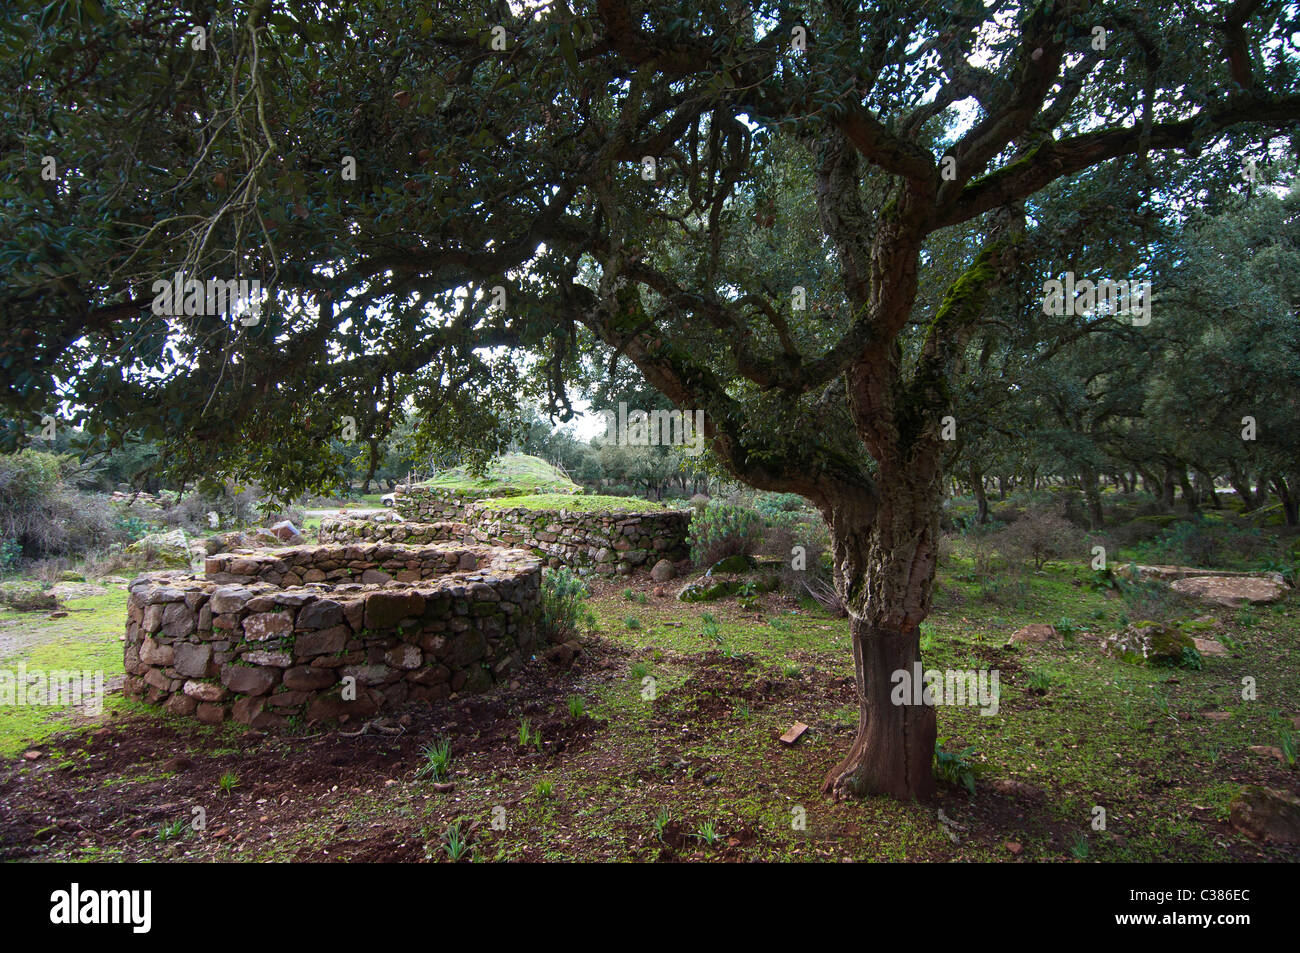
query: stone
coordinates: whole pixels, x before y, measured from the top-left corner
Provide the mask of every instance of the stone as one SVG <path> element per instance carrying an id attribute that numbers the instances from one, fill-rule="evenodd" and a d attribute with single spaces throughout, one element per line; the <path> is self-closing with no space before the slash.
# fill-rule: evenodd
<path id="1" fill-rule="evenodd" d="M 1244 577 L 1207 576 L 1194 576 L 1177 579 L 1169 584 L 1173 591 L 1210 603 L 1230 607 L 1236 607 L 1246 604 L 1264 604 L 1278 601 L 1286 594 L 1287 588 L 1284 584 L 1267 579 Z"/>
<path id="2" fill-rule="evenodd" d="M 419 592 L 398 591 L 372 592 L 366 598 L 364 627 L 368 629 L 390 628 L 403 619 L 422 616 L 425 608 L 425 599 Z"/>
<path id="3" fill-rule="evenodd" d="M 1193 637 L 1193 641 L 1196 649 L 1202 656 L 1223 656 L 1227 654 L 1227 648 L 1217 641 L 1212 639 L 1206 639 Z"/>
<path id="4" fill-rule="evenodd" d="M 385 572 L 373 569 L 368 569 L 362 572 L 361 578 L 361 582 L 368 585 L 377 584 L 383 584 L 392 580 L 392 576 Z"/>
<path id="5" fill-rule="evenodd" d="M 245 637 L 252 641 L 262 641 L 287 635 L 293 630 L 293 614 L 289 610 L 279 612 L 266 612 L 251 614 L 244 619 L 243 628 Z"/>
<path id="6" fill-rule="evenodd" d="M 1281 845 L 1300 845 L 1300 798 L 1290 792 L 1252 785 L 1244 788 L 1229 805 L 1229 821 L 1232 826 L 1253 839 Z"/>
<path id="7" fill-rule="evenodd" d="M 1124 661 L 1152 666 L 1163 666 L 1200 668 L 1200 661 L 1193 640 L 1174 625 L 1147 621 L 1130 624 L 1122 631 L 1108 637 L 1103 643 L 1103 652 Z"/>
<path id="8" fill-rule="evenodd" d="M 189 569 L 191 564 L 191 555 L 188 540 L 183 530 L 178 528 L 167 532 L 150 534 L 127 546 L 124 552 L 129 556 L 139 558 L 147 565 L 155 565 L 167 568 Z"/>
<path id="9" fill-rule="evenodd" d="M 198 701 L 187 694 L 172 694 L 164 704 L 165 710 L 172 714 L 186 717 L 193 716 L 197 710 Z"/>
<path id="10" fill-rule="evenodd" d="M 419 668 L 423 661 L 422 653 L 419 647 L 409 644 L 403 644 L 390 649 L 384 656 L 385 661 L 394 668 L 405 670 L 411 670 Z"/>
<path id="11" fill-rule="evenodd" d="M 1020 629 L 1012 634 L 1009 641 L 1013 643 L 1021 643 L 1040 644 L 1056 638 L 1057 634 L 1055 627 L 1049 624 L 1031 624 Z"/>
<path id="12" fill-rule="evenodd" d="M 242 660 L 254 665 L 267 666 L 286 668 L 293 664 L 293 657 L 288 651 L 268 650 L 255 650 L 242 652 Z"/>
<path id="13" fill-rule="evenodd" d="M 232 613 L 239 611 L 253 596 L 252 591 L 242 586 L 231 585 L 229 586 L 221 586 L 213 590 L 209 603 L 212 612 L 217 614 Z"/>
<path id="14" fill-rule="evenodd" d="M 305 540 L 295 525 L 290 520 L 283 520 L 270 527 L 270 531 L 283 543 L 287 545 L 302 545 Z"/>
<path id="15" fill-rule="evenodd" d="M 141 662 L 147 665 L 163 667 L 172 665 L 174 661 L 174 648 L 170 645 L 159 644 L 153 637 L 146 637 L 140 646 L 139 657 Z"/>
<path id="16" fill-rule="evenodd" d="M 342 624 L 330 628 L 299 633 L 295 638 L 294 647 L 295 654 L 300 658 L 337 653 L 342 651 L 352 631 Z"/>
<path id="17" fill-rule="evenodd" d="M 224 666 L 221 673 L 221 682 L 232 691 L 240 694 L 259 695 L 268 693 L 279 681 L 279 671 L 275 668 L 244 665 L 231 663 Z"/>
<path id="18" fill-rule="evenodd" d="M 190 680 L 184 684 L 182 691 L 184 695 L 201 702 L 221 702 L 228 696 L 228 691 L 220 684 L 213 682 Z"/>
<path id="19" fill-rule="evenodd" d="M 296 621 L 296 627 L 300 629 L 327 629 L 341 624 L 344 619 L 343 608 L 339 603 L 328 599 L 321 599 L 307 605 L 299 611 Z"/>
<path id="20" fill-rule="evenodd" d="M 651 577 L 654 581 L 662 583 L 672 580 L 676 574 L 675 568 L 672 562 L 667 559 L 660 559 L 653 566 L 650 573 Z"/>
<path id="21" fill-rule="evenodd" d="M 334 684 L 337 680 L 333 670 L 325 668 L 316 668 L 309 666 L 299 666 L 286 669 L 283 679 L 284 686 L 293 691 L 317 691 Z"/>
<path id="22" fill-rule="evenodd" d="M 221 724 L 225 719 L 228 713 L 224 705 L 212 703 L 199 703 L 196 707 L 196 716 L 199 721 L 210 724 Z"/>
<path id="23" fill-rule="evenodd" d="M 182 642 L 174 645 L 174 659 L 173 664 L 180 675 L 193 678 L 204 678 L 208 673 L 208 667 L 212 660 L 212 647 L 210 643 L 198 643 Z"/>

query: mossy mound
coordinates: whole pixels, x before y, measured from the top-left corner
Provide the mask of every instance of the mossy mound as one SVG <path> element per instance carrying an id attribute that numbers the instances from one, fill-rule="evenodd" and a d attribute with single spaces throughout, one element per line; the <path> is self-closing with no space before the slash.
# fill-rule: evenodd
<path id="1" fill-rule="evenodd" d="M 1171 667 L 1198 669 L 1202 668 L 1202 659 L 1192 638 L 1173 625 L 1151 621 L 1142 621 L 1128 625 L 1124 630 L 1109 637 L 1104 644 L 1104 650 L 1109 654 L 1126 662 L 1157 667 Z"/>
<path id="2" fill-rule="evenodd" d="M 457 468 L 441 473 L 421 486 L 479 497 L 487 496 L 494 497 L 525 496 L 535 494 L 581 494 L 583 489 L 546 461 L 531 455 L 512 453 L 500 456 L 492 461 L 481 476 L 474 474 L 464 468 Z"/>

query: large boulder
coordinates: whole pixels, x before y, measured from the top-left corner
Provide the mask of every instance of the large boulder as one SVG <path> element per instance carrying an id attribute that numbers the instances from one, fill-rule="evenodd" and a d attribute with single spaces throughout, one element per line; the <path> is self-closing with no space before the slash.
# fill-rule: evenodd
<path id="1" fill-rule="evenodd" d="M 19 611 L 32 611 L 58 608 L 58 599 L 55 592 L 46 590 L 37 584 L 24 582 L 0 582 L 0 606 L 7 606 Z"/>
<path id="2" fill-rule="evenodd" d="M 1236 607 L 1246 604 L 1259 604 L 1276 602 L 1285 595 L 1287 588 L 1284 583 L 1264 578 L 1236 576 L 1193 576 L 1176 579 L 1169 584 L 1171 589 L 1182 594 L 1199 599 L 1205 602 L 1230 607 Z"/>
<path id="3" fill-rule="evenodd" d="M 146 565 L 167 568 L 189 569 L 191 565 L 191 555 L 188 540 L 183 530 L 178 528 L 167 532 L 148 535 L 126 547 L 125 554 L 141 559 Z"/>
<path id="4" fill-rule="evenodd" d="M 1197 651 L 1193 639 L 1175 626 L 1151 621 L 1141 621 L 1129 625 L 1123 630 L 1108 637 L 1103 644 L 1103 649 L 1106 653 L 1124 661 L 1152 666 L 1165 666 L 1195 668 L 1201 668 L 1201 656 Z"/>
<path id="5" fill-rule="evenodd" d="M 657 582 L 667 582 L 674 578 L 676 574 L 675 568 L 672 562 L 665 558 L 656 562 L 652 569 L 650 574 L 653 580 Z"/>
<path id="6" fill-rule="evenodd" d="M 301 533 L 291 521 L 283 520 L 271 526 L 270 530 L 283 545 L 301 545 L 306 541 Z"/>
<path id="7" fill-rule="evenodd" d="M 239 550 L 263 548 L 274 545 L 279 545 L 278 539 L 269 539 L 256 534 L 239 531 L 216 534 L 206 539 L 203 546 L 207 555 L 211 556 L 220 553 L 233 552 Z"/>

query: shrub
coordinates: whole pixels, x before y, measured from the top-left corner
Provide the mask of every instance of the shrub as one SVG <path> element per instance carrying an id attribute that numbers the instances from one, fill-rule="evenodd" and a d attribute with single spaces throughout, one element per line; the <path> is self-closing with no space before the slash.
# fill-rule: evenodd
<path id="1" fill-rule="evenodd" d="M 555 570 L 547 569 L 543 572 L 540 603 L 540 625 L 542 633 L 552 642 L 570 641 L 594 625 L 594 615 L 585 603 L 590 594 L 582 579 L 568 569 L 563 567 Z"/>
<path id="2" fill-rule="evenodd" d="M 1027 509 L 1023 516 L 998 534 L 996 542 L 997 546 L 1008 554 L 1024 559 L 1032 560 L 1035 570 L 1040 570 L 1046 561 L 1060 558 L 1079 548 L 1082 538 L 1080 532 L 1068 519 L 1046 506 Z"/>
<path id="3" fill-rule="evenodd" d="M 711 504 L 696 511 L 691 520 L 688 535 L 692 561 L 697 565 L 711 565 L 721 559 L 735 555 L 752 555 L 757 551 L 763 530 L 763 521 L 755 511 L 730 504 Z"/>
<path id="4" fill-rule="evenodd" d="M 805 504 L 804 498 L 796 494 L 786 493 L 766 493 L 759 496 L 755 503 L 755 510 L 763 517 L 765 521 L 769 521 L 778 514 L 791 513 L 802 509 Z"/>
<path id="5" fill-rule="evenodd" d="M 22 546 L 14 539 L 2 539 L 0 543 L 0 574 L 10 572 L 17 568 L 18 562 L 22 554 Z"/>

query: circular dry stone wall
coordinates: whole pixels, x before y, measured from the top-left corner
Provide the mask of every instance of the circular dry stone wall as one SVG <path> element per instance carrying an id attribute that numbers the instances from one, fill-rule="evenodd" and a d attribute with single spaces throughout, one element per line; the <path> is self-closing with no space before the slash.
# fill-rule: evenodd
<path id="1" fill-rule="evenodd" d="M 515 672 L 541 648 L 537 626 L 542 560 L 522 550 L 451 544 L 415 546 L 371 544 L 304 546 L 209 556 L 203 577 L 184 572 L 145 573 L 130 583 L 125 647 L 126 691 L 174 712 L 214 724 L 230 718 L 257 728 L 364 717 L 407 703 L 443 699 L 455 692 L 483 692 Z"/>

